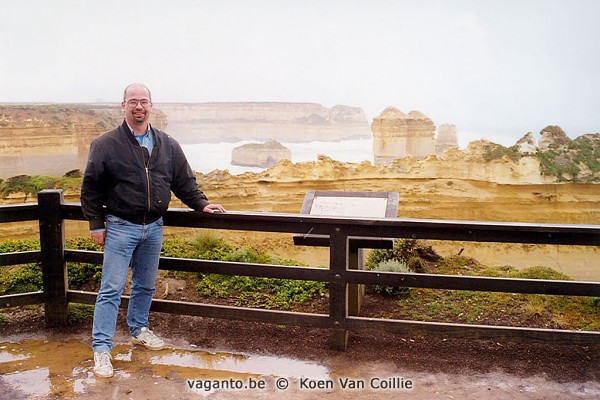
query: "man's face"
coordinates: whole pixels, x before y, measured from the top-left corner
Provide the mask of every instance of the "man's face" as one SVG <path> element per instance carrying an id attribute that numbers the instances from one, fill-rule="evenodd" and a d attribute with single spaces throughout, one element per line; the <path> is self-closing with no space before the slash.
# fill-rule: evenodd
<path id="1" fill-rule="evenodd" d="M 124 110 L 126 119 L 129 124 L 137 124 L 147 122 L 151 113 L 153 105 L 150 99 L 150 96 L 146 88 L 139 86 L 133 86 L 129 88 L 128 87 L 124 101 L 122 103 L 122 109 Z"/>

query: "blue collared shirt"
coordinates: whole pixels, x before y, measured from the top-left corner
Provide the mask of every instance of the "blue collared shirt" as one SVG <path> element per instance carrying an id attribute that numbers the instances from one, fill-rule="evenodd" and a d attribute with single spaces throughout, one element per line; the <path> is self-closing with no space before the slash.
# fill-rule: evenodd
<path id="1" fill-rule="evenodd" d="M 146 133 L 139 135 L 131 128 L 127 122 L 127 124 L 131 132 L 137 140 L 141 147 L 146 147 L 150 155 L 155 144 L 154 135 L 153 130 L 149 124 Z"/>

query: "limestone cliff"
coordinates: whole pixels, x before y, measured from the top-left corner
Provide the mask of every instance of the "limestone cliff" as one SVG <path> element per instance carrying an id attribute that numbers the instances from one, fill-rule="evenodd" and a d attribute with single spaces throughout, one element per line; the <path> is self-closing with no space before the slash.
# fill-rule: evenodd
<path id="1" fill-rule="evenodd" d="M 514 184 L 535 184 L 553 182 L 572 182 L 583 183 L 600 182 L 600 134 L 586 134 L 571 141 L 559 126 L 548 126 L 541 131 L 539 143 L 528 133 L 516 145 L 508 148 L 486 141 L 472 142 L 464 152 L 450 146 L 442 155 L 434 156 L 433 137 L 435 127 L 430 119 L 418 112 L 404 113 L 393 107 L 389 107 L 373 120 L 373 149 L 375 153 L 375 165 L 386 168 L 373 174 L 401 173 L 406 177 L 473 179 L 481 181 Z M 38 104 L 0 105 L 0 180 L 17 175 L 62 175 L 74 169 L 84 169 L 91 141 L 100 134 L 121 123 L 123 117 L 119 105 L 115 104 L 80 105 Z M 220 103 L 208 103 L 200 105 L 188 105 L 193 111 L 196 107 L 204 113 L 203 121 L 208 121 L 210 116 L 220 121 L 227 121 L 237 116 L 253 120 L 248 125 L 257 127 L 261 117 L 266 125 L 279 120 L 293 125 L 313 126 L 316 131 L 328 132 L 326 127 L 338 124 L 342 126 L 358 126 L 364 118 L 362 110 L 339 106 L 329 109 L 313 104 L 265 103 L 233 103 L 228 108 Z M 171 131 L 167 123 L 167 115 L 156 107 L 151 121 L 154 126 Z M 453 140 L 454 130 L 449 126 L 449 134 L 438 134 L 439 142 L 444 137 L 448 144 Z M 288 158 L 283 152 L 272 160 Z M 296 135 L 307 140 L 300 130 Z M 258 155 L 253 162 L 260 162 Z"/>
<path id="2" fill-rule="evenodd" d="M 225 171 L 214 171 L 207 175 L 197 174 L 198 180 L 208 197 L 217 199 L 229 209 L 298 213 L 307 190 L 378 191 L 400 193 L 399 216 L 409 218 L 426 218 L 501 221 L 520 221 L 552 223 L 600 223 L 600 192 L 595 184 L 581 185 L 551 183 L 540 177 L 539 165 L 533 156 L 521 163 L 506 159 L 493 161 L 486 171 L 481 170 L 481 159 L 478 146 L 474 146 L 464 158 L 457 149 L 446 153 L 455 153 L 453 158 L 441 159 L 433 156 L 423 160 L 407 158 L 389 165 L 374 166 L 367 161 L 359 164 L 339 162 L 324 156 L 313 162 L 293 163 L 285 160 L 273 167 L 259 173 L 247 173 L 233 176 Z"/>
<path id="3" fill-rule="evenodd" d="M 181 143 L 232 141 L 244 139 L 267 140 L 272 138 L 289 141 L 334 141 L 352 138 L 370 137 L 369 127 L 362 109 L 353 107 L 337 106 L 330 109 L 317 104 L 289 103 L 203 103 L 199 104 L 156 104 L 150 122 L 158 128 L 166 130 Z M 0 104 L 0 179 L 18 175 L 61 175 L 71 170 L 85 168 L 90 143 L 96 137 L 122 122 L 123 115 L 119 103 L 107 104 Z"/>
<path id="4" fill-rule="evenodd" d="M 272 167 L 282 160 L 291 160 L 292 158 L 291 150 L 275 140 L 271 140 L 263 144 L 255 143 L 251 143 L 236 147 L 232 151 L 232 165 L 259 167 L 264 168 Z"/>
<path id="5" fill-rule="evenodd" d="M 284 142 L 333 141 L 370 137 L 369 125 L 362 109 L 338 105 L 330 109 L 319 104 L 307 103 L 289 103 L 250 102 L 246 103 L 157 103 L 155 106 L 166 114 L 169 120 L 170 133 L 182 143 L 223 142 L 233 142 L 243 140 L 265 140 L 273 139 Z"/>
<path id="6" fill-rule="evenodd" d="M 554 177 L 558 182 L 567 182 L 588 183 L 600 181 L 600 134 L 586 134 L 571 140 L 559 126 L 548 126 L 540 131 L 540 138 L 537 143 L 531 131 L 517 141 L 516 145 L 509 149 L 504 148 L 504 152 L 513 152 L 513 156 L 526 155 L 534 155 L 540 162 L 540 171 L 542 175 Z"/>
<path id="7" fill-rule="evenodd" d="M 536 157 L 522 157 L 515 161 L 508 158 L 495 159 L 485 162 L 483 156 L 486 150 L 487 141 L 471 142 L 467 149 L 463 151 L 456 148 L 448 149 L 442 158 L 432 155 L 422 159 L 417 159 L 411 156 L 396 159 L 389 163 L 381 165 L 372 165 L 369 161 L 358 164 L 340 162 L 323 155 L 315 162 L 299 163 L 295 164 L 284 160 L 277 165 L 260 173 L 260 179 L 266 181 L 311 180 L 323 180 L 352 179 L 356 176 L 362 179 L 416 179 L 449 179 L 470 180 L 500 184 L 543 184 L 556 182 L 556 178 L 544 176 L 540 172 L 540 163 Z"/>
<path id="8" fill-rule="evenodd" d="M 18 175 L 62 175 L 73 169 L 84 169 L 92 140 L 108 130 L 122 123 L 123 117 L 119 104 L 84 105 L 44 104 L 1 104 L 0 109 L 0 179 Z M 167 118 L 160 112 L 156 112 L 151 121 L 156 127 L 165 129 Z"/>

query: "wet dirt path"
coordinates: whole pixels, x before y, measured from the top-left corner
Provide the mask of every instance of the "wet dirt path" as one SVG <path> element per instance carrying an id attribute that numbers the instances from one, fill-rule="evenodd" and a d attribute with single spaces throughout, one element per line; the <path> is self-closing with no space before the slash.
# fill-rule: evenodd
<path id="1" fill-rule="evenodd" d="M 375 362 L 358 365 L 350 363 L 341 356 L 318 363 L 289 358 L 204 350 L 184 342 L 169 342 L 169 348 L 154 352 L 132 345 L 125 336 L 117 337 L 117 345 L 113 351 L 114 377 L 109 379 L 96 379 L 92 373 L 93 360 L 88 338 L 83 335 L 51 335 L 2 338 L 0 343 L 0 397 L 14 400 L 27 399 L 244 399 L 252 398 L 263 399 L 297 398 L 302 399 L 354 399 L 361 396 L 371 399 L 488 399 L 595 399 L 600 397 L 600 382 L 574 383 L 558 383 L 539 376 L 523 378 L 503 373 L 460 375 L 418 372 L 403 370 L 392 364 Z"/>

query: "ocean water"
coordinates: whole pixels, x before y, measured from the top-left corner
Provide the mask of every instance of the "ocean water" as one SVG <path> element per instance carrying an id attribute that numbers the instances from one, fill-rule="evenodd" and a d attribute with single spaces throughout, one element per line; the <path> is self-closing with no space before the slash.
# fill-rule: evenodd
<path id="1" fill-rule="evenodd" d="M 322 142 L 318 141 L 301 143 L 281 143 L 286 147 L 290 149 L 292 154 L 292 162 L 316 161 L 320 153 L 339 161 L 358 163 L 365 161 L 373 162 L 373 150 L 372 139 L 364 139 L 350 140 L 335 142 Z M 193 170 L 203 173 L 207 173 L 216 169 L 227 170 L 234 176 L 248 171 L 259 172 L 263 170 L 262 168 L 237 166 L 231 165 L 232 152 L 233 148 L 250 143 L 259 143 L 251 141 L 242 141 L 233 143 L 213 143 L 183 144 L 182 148 Z"/>
<path id="2" fill-rule="evenodd" d="M 373 138 L 364 139 L 348 140 L 336 142 L 326 142 L 318 141 L 299 143 L 280 142 L 292 151 L 292 163 L 314 161 L 320 153 L 339 161 L 357 163 L 365 161 L 374 162 L 373 151 Z M 250 143 L 264 143 L 259 141 L 240 141 L 235 142 L 187 144 L 181 145 L 192 168 L 196 171 L 203 173 L 207 173 L 216 169 L 227 170 L 234 176 L 248 171 L 255 172 L 261 172 L 262 168 L 236 166 L 230 164 L 233 148 Z M 496 137 L 489 138 L 475 132 L 462 132 L 458 135 L 458 148 L 465 149 L 471 141 L 485 139 L 506 146 L 512 146 L 513 144 Z"/>

